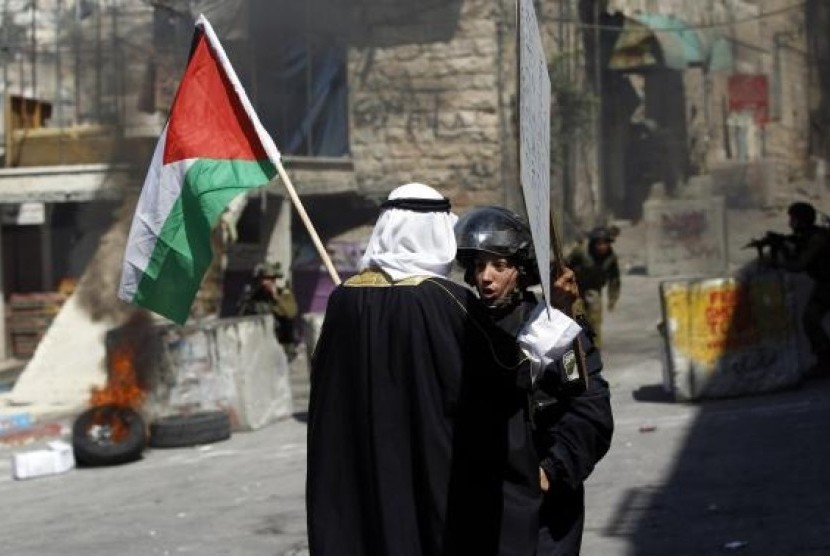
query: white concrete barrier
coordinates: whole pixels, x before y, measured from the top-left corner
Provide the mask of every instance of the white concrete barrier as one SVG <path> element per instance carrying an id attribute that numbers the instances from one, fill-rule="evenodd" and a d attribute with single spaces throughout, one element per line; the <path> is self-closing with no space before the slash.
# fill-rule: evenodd
<path id="1" fill-rule="evenodd" d="M 799 383 L 809 363 L 809 355 L 801 338 L 799 300 L 803 296 L 792 275 L 768 269 L 759 269 L 742 277 L 668 281 L 661 284 L 660 292 L 663 315 L 665 358 L 664 386 L 682 401 L 753 394 L 781 389 Z"/>
<path id="2" fill-rule="evenodd" d="M 144 410 L 149 419 L 192 411 L 222 409 L 229 413 L 233 430 L 254 430 L 292 414 L 292 409 L 287 357 L 275 338 L 272 315 L 255 315 L 243 317 L 212 320 L 184 326 L 159 326 L 157 330 L 161 345 L 157 370 Z"/>

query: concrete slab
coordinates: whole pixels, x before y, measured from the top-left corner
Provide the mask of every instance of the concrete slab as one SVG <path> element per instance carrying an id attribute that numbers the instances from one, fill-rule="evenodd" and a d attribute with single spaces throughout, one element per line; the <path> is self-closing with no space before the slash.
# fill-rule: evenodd
<path id="1" fill-rule="evenodd" d="M 0 398 L 0 414 L 18 412 L 23 408 L 37 417 L 67 414 L 85 406 L 90 396 L 90 389 L 94 386 L 101 386 L 106 382 L 104 337 L 106 332 L 116 324 L 107 320 L 94 321 L 79 304 L 77 295 L 73 294 L 65 303 L 10 392 Z"/>
<path id="2" fill-rule="evenodd" d="M 107 164 L 81 164 L 77 165 L 42 166 L 0 169 L 0 203 L 49 202 L 79 202 L 95 200 L 115 200 L 121 198 L 129 177 L 127 167 Z"/>
<path id="3" fill-rule="evenodd" d="M 739 277 L 670 281 L 661 283 L 660 294 L 662 299 L 666 357 L 666 389 L 672 392 L 677 400 L 688 401 L 710 398 L 739 396 L 773 391 L 798 385 L 808 364 L 803 350 L 799 347 L 797 324 L 789 315 L 797 313 L 792 282 L 784 272 L 760 268 Z"/>
<path id="4" fill-rule="evenodd" d="M 155 332 L 159 341 L 154 368 L 153 387 L 143 407 L 147 420 L 199 410 L 224 410 L 229 413 L 234 430 L 255 430 L 292 414 L 292 399 L 289 378 L 289 365 L 284 351 L 277 341 L 273 331 L 273 319 L 271 315 L 255 315 L 226 319 L 213 319 L 184 326 L 159 326 Z"/>

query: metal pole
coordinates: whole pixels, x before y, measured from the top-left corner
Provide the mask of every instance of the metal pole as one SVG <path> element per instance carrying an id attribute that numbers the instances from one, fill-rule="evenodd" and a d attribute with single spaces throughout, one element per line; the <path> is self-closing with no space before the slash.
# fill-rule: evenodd
<path id="1" fill-rule="evenodd" d="M 55 120 L 61 131 L 58 137 L 58 163 L 64 164 L 63 141 L 63 130 L 64 124 L 63 120 L 62 99 L 62 70 L 60 46 L 60 37 L 59 30 L 61 25 L 62 13 L 62 0 L 56 0 L 56 7 L 55 49 L 55 96 L 54 100 L 56 117 Z"/>
<path id="2" fill-rule="evenodd" d="M 8 58 L 10 50 L 9 46 L 8 19 L 9 12 L 8 5 L 9 0 L 4 0 L 3 9 L 3 46 L 2 50 L 3 58 L 3 106 L 4 120 L 10 112 L 5 108 L 8 104 Z M 5 266 L 3 263 L 2 248 L 2 230 L 0 227 L 0 316 L 5 315 L 5 295 L 4 293 L 5 285 L 2 280 L 3 270 Z M 6 337 L 6 318 L 0 318 L 0 358 L 5 360 L 8 355 Z M 4 135 L 8 132 L 9 128 L 8 121 L 4 121 Z M 5 145 L 9 145 L 9 137 L 4 137 L 5 141 Z M 8 159 L 6 159 L 5 166 L 8 166 Z M 8 157 L 8 149 L 4 155 Z"/>
<path id="3" fill-rule="evenodd" d="M 74 69 L 73 73 L 74 89 L 74 108 L 73 123 L 77 125 L 81 123 L 81 75 L 80 48 L 82 32 L 81 15 L 81 3 L 76 1 L 75 8 L 75 15 L 73 39 L 74 59 Z"/>
<path id="4" fill-rule="evenodd" d="M 310 39 L 311 32 L 309 28 L 310 22 L 309 6 L 306 2 L 304 9 L 304 27 L 303 31 L 305 35 L 306 55 L 306 113 L 309 114 L 314 101 L 313 96 L 313 83 L 312 79 L 313 65 L 313 54 Z M 312 135 L 313 126 L 310 121 L 306 134 L 306 149 L 305 156 L 311 156 L 315 153 L 311 152 L 313 148 Z"/>
<path id="5" fill-rule="evenodd" d="M 95 90 L 95 108 L 96 124 L 100 124 L 102 117 L 101 109 L 102 95 L 102 54 L 101 49 L 102 27 L 102 9 L 96 10 L 96 30 L 95 53 L 95 77 L 96 81 Z"/>
<path id="6" fill-rule="evenodd" d="M 8 100 L 8 79 L 8 61 L 10 53 L 8 22 L 9 12 L 8 8 L 9 0 L 4 0 L 3 11 L 3 46 L 2 50 L 3 58 L 3 99 L 4 105 Z"/>
<path id="7" fill-rule="evenodd" d="M 31 93 L 32 99 L 37 99 L 38 95 L 37 86 L 37 48 L 36 31 L 37 9 L 37 0 L 32 0 L 31 7 L 32 5 L 31 41 L 32 55 L 31 78 L 32 89 Z"/>
<path id="8" fill-rule="evenodd" d="M 111 103 L 113 114 L 114 124 L 118 125 L 122 124 L 120 95 L 121 91 L 120 74 L 119 70 L 120 62 L 118 36 L 118 23 L 117 0 L 111 0 L 111 28 L 110 30 L 112 38 L 112 80 L 113 86 Z"/>
<path id="9" fill-rule="evenodd" d="M 596 146 L 597 182 L 595 194 L 596 209 L 598 214 L 604 212 L 604 193 L 603 189 L 604 185 L 603 164 L 603 140 L 602 136 L 603 126 L 603 98 L 602 69 L 600 17 L 601 8 L 599 0 L 594 0 L 594 21 L 595 27 L 594 32 L 595 44 L 594 51 L 595 67 L 595 81 L 597 100 L 596 137 L 595 142 Z"/>

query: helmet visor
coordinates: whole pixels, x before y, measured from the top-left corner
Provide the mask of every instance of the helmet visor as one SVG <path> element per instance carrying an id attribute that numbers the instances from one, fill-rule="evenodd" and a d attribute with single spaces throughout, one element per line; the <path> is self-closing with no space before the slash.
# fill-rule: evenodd
<path id="1" fill-rule="evenodd" d="M 497 207 L 488 207 L 479 209 L 475 209 L 461 216 L 455 227 L 457 245 L 459 252 L 468 254 L 472 251 L 481 251 L 507 257 L 515 256 L 522 251 L 527 253 L 531 242 L 529 230 L 519 217 L 508 211 Z"/>

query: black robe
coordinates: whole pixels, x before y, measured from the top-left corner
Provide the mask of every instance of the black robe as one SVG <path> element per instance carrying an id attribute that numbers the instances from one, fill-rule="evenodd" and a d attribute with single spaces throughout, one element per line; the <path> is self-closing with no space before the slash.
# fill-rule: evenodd
<path id="1" fill-rule="evenodd" d="M 434 278 L 389 284 L 380 273 L 363 273 L 335 289 L 330 297 L 323 326 L 312 361 L 308 438 L 307 515 L 310 552 L 313 556 L 430 555 L 532 555 L 535 550 L 540 498 L 537 476 L 527 485 L 527 472 L 512 469 L 507 427 L 526 408 L 526 396 L 517 377 L 527 377 L 528 368 L 511 337 L 493 325 L 472 291 L 446 280 Z M 529 493 L 516 505 L 509 498 L 517 489 Z"/>

